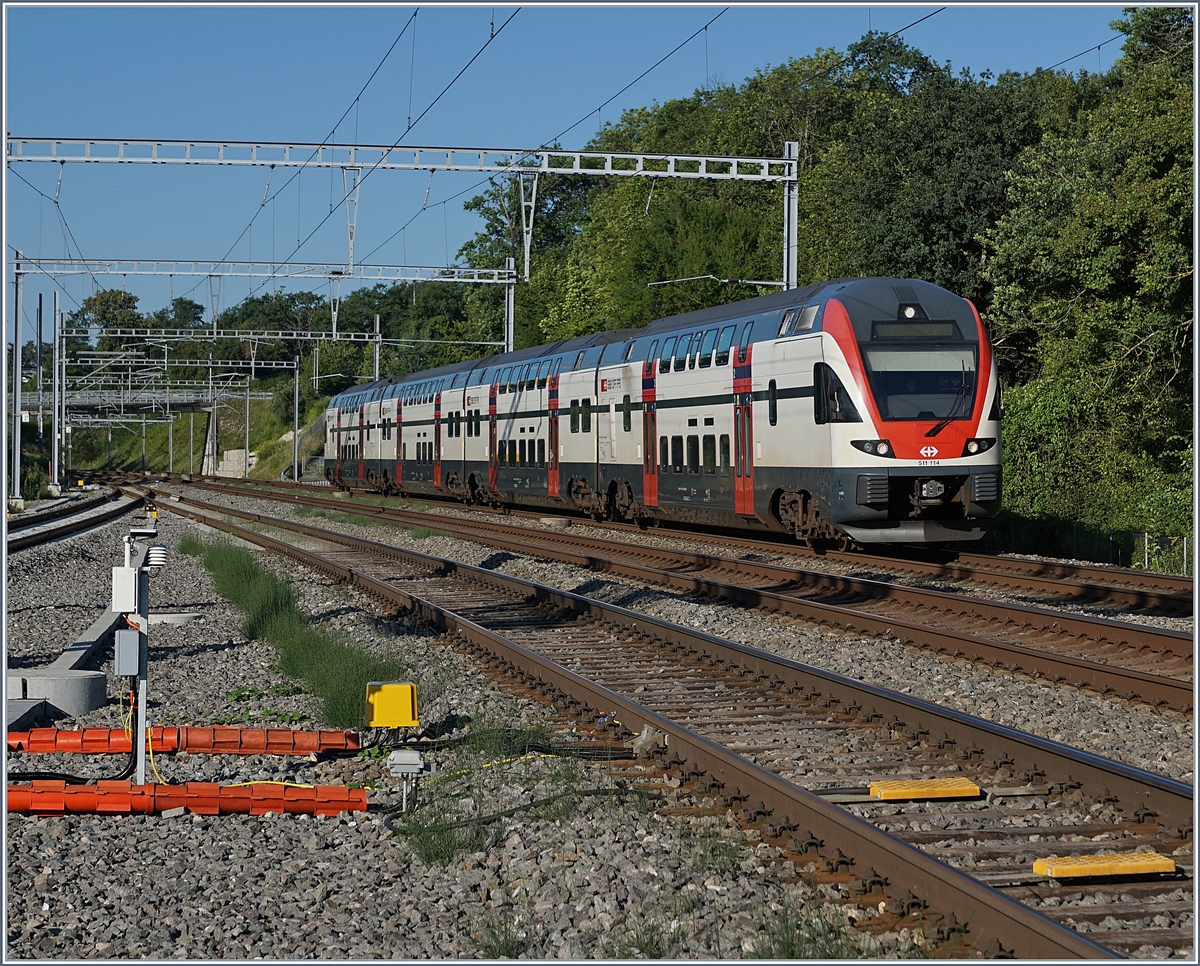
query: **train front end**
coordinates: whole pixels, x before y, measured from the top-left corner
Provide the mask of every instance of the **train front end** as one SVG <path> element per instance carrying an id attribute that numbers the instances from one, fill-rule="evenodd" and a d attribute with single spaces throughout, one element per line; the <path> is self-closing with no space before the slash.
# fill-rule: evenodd
<path id="1" fill-rule="evenodd" d="M 933 543 L 980 539 L 1000 509 L 1001 485 L 1000 450 L 1001 389 L 989 339 L 971 302 L 932 284 L 917 280 L 865 279 L 844 285 L 827 299 L 823 314 L 824 352 L 826 363 L 814 381 L 814 403 L 829 429 L 832 472 L 827 511 L 835 524 L 858 543 Z"/>

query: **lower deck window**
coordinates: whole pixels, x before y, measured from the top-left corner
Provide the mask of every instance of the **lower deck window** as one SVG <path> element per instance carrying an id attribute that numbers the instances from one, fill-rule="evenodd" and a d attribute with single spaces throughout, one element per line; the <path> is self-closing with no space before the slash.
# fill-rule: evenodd
<path id="1" fill-rule="evenodd" d="M 682 473 L 684 466 L 684 441 L 682 436 L 673 436 L 671 439 L 671 471 L 674 473 Z"/>
<path id="2" fill-rule="evenodd" d="M 687 437 L 687 469 L 689 474 L 698 474 L 700 471 L 700 443 L 699 436 L 695 435 L 691 435 Z"/>
<path id="3" fill-rule="evenodd" d="M 727 435 L 721 435 L 720 440 L 720 475 L 726 477 L 730 475 L 730 437 Z"/>
<path id="4" fill-rule="evenodd" d="M 703 471 L 705 475 L 716 475 L 716 437 L 713 435 L 704 435 L 702 442 Z"/>

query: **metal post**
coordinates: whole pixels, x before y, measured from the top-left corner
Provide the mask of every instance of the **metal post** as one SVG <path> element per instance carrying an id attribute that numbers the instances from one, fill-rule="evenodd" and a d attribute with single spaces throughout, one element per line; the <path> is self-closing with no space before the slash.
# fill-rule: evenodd
<path id="1" fill-rule="evenodd" d="M 246 382 L 245 398 L 244 449 L 244 463 L 243 478 L 248 478 L 249 463 L 250 415 L 250 379 L 248 376 Z"/>
<path id="2" fill-rule="evenodd" d="M 1144 540 L 1143 544 L 1144 550 L 1144 569 L 1149 570 L 1148 553 L 1148 533 L 1144 533 Z"/>
<path id="3" fill-rule="evenodd" d="M 204 475 L 209 452 L 212 452 L 212 463 L 208 468 L 211 475 L 215 475 L 217 458 L 217 448 L 216 434 L 217 412 L 213 387 L 212 351 L 210 349 L 209 356 L 208 381 L 210 418 L 208 431 L 206 435 L 205 450 L 202 459 L 201 475 Z"/>
<path id="4" fill-rule="evenodd" d="M 51 472 L 50 483 L 56 486 L 60 484 L 60 447 L 63 432 L 59 399 L 60 391 L 59 368 L 59 319 L 58 294 L 57 289 L 53 294 L 53 348 L 52 355 L 53 367 L 52 390 L 52 406 L 53 412 L 52 423 Z"/>
<path id="5" fill-rule="evenodd" d="M 506 261 L 508 276 L 505 286 L 505 352 L 512 352 L 514 347 L 515 317 L 515 258 L 509 257 Z"/>
<path id="6" fill-rule="evenodd" d="M 319 355 L 320 339 L 314 341 L 313 362 L 313 387 L 316 392 L 319 388 L 318 382 L 319 380 Z"/>
<path id="7" fill-rule="evenodd" d="M 174 471 L 173 464 L 173 427 L 174 419 L 168 417 L 168 437 L 169 459 L 169 467 L 168 472 L 172 475 Z"/>
<path id="8" fill-rule="evenodd" d="M 38 423 L 37 438 L 40 449 L 44 452 L 43 399 L 43 341 L 42 337 L 43 315 L 43 295 L 39 292 L 36 325 L 36 379 L 35 384 L 38 397 Z"/>
<path id="9" fill-rule="evenodd" d="M 8 552 L 0 552 L 0 652 L 8 656 L 7 641 L 8 613 L 7 608 Z M 8 392 L 7 381 L 7 360 L 4 356 L 7 350 L 7 333 L 0 335 L 0 417 L 4 414 L 3 407 L 7 405 Z M 7 423 L 4 418 L 0 418 L 0 493 L 6 490 L 8 468 L 4 457 L 7 441 Z M 7 512 L 0 514 L 0 547 L 7 548 Z M 20 300 L 20 265 L 18 261 L 15 265 L 14 283 L 16 304 L 19 308 Z M 0 330 L 4 326 L 0 322 Z"/>
<path id="10" fill-rule="evenodd" d="M 146 715 L 147 689 L 148 641 L 147 634 L 143 631 L 139 631 L 139 659 L 136 739 L 137 743 L 136 774 L 136 783 L 143 786 L 146 782 L 146 746 L 147 724 Z M 143 628 L 148 628 L 149 571 L 145 564 L 144 555 L 138 571 L 138 612 L 143 624 Z"/>
<path id="11" fill-rule="evenodd" d="M 106 467 L 111 470 L 112 466 L 112 424 L 109 422 L 107 429 L 107 460 Z"/>
<path id="12" fill-rule="evenodd" d="M 376 382 L 379 378 L 380 350 L 380 316 L 375 313 L 374 320 L 374 358 L 373 377 Z"/>
<path id="13" fill-rule="evenodd" d="M 189 413 L 189 475 L 194 473 L 194 408 Z"/>
<path id="14" fill-rule="evenodd" d="M 11 496 L 15 499 L 20 499 L 21 451 L 21 426 L 20 422 L 21 400 L 21 347 L 20 343 L 21 329 L 21 283 L 22 275 L 20 262 L 16 261 L 14 272 L 16 291 L 16 302 L 13 329 L 14 361 L 12 467 L 12 477 Z M 17 258 L 20 259 L 21 253 L 17 251 Z"/>
<path id="15" fill-rule="evenodd" d="M 73 434 L 70 425 L 64 422 L 64 430 L 67 440 L 67 471 L 69 474 L 73 473 Z"/>
<path id="16" fill-rule="evenodd" d="M 141 446 L 141 469 L 144 474 L 146 467 L 146 418 L 144 413 L 142 419 Z"/>
<path id="17" fill-rule="evenodd" d="M 300 356 L 296 355 L 294 359 L 294 395 L 293 418 L 293 481 L 299 483 L 299 390 Z"/>
<path id="18" fill-rule="evenodd" d="M 791 162 L 791 178 L 784 182 L 784 228 L 783 251 L 783 277 L 785 290 L 798 287 L 798 229 L 799 213 L 798 190 L 798 165 L 799 143 L 795 141 L 787 141 L 785 145 L 784 159 Z"/>

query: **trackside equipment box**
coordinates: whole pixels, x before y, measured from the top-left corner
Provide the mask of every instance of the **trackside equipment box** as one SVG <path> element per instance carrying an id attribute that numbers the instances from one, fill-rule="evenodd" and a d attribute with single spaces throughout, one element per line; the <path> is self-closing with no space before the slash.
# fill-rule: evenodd
<path id="1" fill-rule="evenodd" d="M 419 727 L 416 687 L 414 683 L 386 682 L 368 682 L 366 690 L 366 727 L 398 728 L 403 727 Z"/>

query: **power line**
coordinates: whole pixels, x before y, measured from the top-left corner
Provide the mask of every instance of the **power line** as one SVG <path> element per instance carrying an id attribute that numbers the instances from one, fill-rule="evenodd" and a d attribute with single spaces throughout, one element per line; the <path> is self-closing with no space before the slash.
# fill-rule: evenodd
<path id="1" fill-rule="evenodd" d="M 404 26 L 356 96 L 335 124 L 329 133 L 313 151 L 309 158 L 305 160 L 269 199 L 265 191 L 262 203 L 255 211 L 251 219 L 220 260 L 225 261 L 233 250 L 250 229 L 268 201 L 272 201 L 295 180 L 309 163 L 315 158 L 321 147 L 333 138 L 338 128 L 352 110 L 356 109 L 361 97 L 388 59 L 402 37 L 415 20 L 420 8 L 416 8 Z M 186 294 L 191 295 L 199 283 Z M 356 134 L 357 132 L 357 112 L 356 114 Z"/>
<path id="2" fill-rule="evenodd" d="M 382 153 L 380 157 L 358 180 L 359 187 L 375 171 L 388 155 L 389 151 L 397 148 L 408 134 L 433 108 L 502 32 L 523 8 L 519 8 L 495 31 L 455 76 L 430 103 L 417 118 L 409 123 L 404 133 L 394 142 L 389 150 Z M 330 213 L 324 217 L 284 261 L 288 262 L 313 236 L 346 201 L 350 195 L 346 194 Z M 272 275 L 257 287 L 250 294 L 261 289 L 273 279 Z"/>
<path id="3" fill-rule="evenodd" d="M 53 201 L 61 225 L 70 237 L 71 242 L 75 242 L 75 247 L 80 260 L 83 260 L 82 250 L 78 244 L 72 231 L 63 213 L 57 196 L 52 199 L 26 179 L 10 165 L 7 170 L 14 175 L 42 197 L 44 199 Z M 99 285 L 98 281 L 94 275 L 90 275 L 94 284 Z M 68 296 L 79 305 L 78 301 L 72 296 Z M 60 163 L 60 176 L 61 174 L 61 161 Z M 66 293 L 66 288 L 61 289 Z M 60 284 L 58 287 L 62 288 Z"/>
<path id="4" fill-rule="evenodd" d="M 579 120 L 565 129 L 546 143 L 555 143 L 564 135 L 589 119 L 592 115 L 597 113 L 628 90 L 698 36 L 704 32 L 731 8 L 726 7 L 714 17 L 641 74 L 594 110 L 589 112 Z"/>
<path id="5" fill-rule="evenodd" d="M 1124 34 L 1117 34 L 1109 39 L 1092 47 L 1087 48 L 1079 53 L 1063 60 L 1047 68 L 1039 68 L 1035 73 L 1047 72 L 1054 70 L 1067 63 L 1092 52 L 1093 50 L 1098 51 L 1103 47 L 1124 37 Z"/>
<path id="6" fill-rule="evenodd" d="M 697 36 L 703 32 L 707 38 L 707 29 L 731 8 L 726 7 L 714 17 L 649 68 L 598 107 L 554 137 L 542 143 L 547 144 L 554 144 L 564 135 L 602 109 L 675 54 Z M 418 211 L 400 228 L 378 245 L 363 258 L 364 262 L 404 231 L 412 222 L 429 208 L 426 195 L 426 200 Z M 490 176 L 436 203 L 432 207 L 446 204 L 465 194 L 475 190 L 491 181 L 496 176 Z"/>

